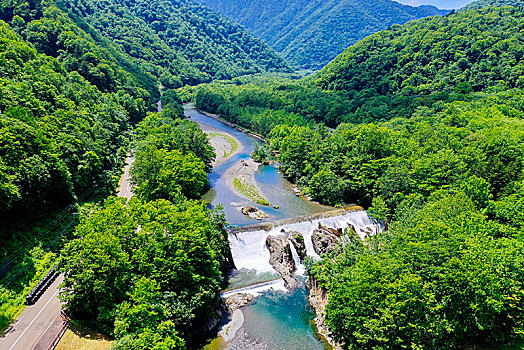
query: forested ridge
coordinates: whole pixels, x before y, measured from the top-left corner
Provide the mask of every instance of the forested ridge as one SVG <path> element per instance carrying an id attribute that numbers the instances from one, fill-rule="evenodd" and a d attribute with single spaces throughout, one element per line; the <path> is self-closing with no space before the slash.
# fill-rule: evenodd
<path id="1" fill-rule="evenodd" d="M 347 49 L 319 73 L 317 83 L 322 89 L 356 91 L 369 90 L 370 94 L 428 95 L 437 92 L 453 92 L 459 85 L 469 84 L 475 92 L 497 84 L 504 84 L 503 88 L 522 87 L 522 58 L 523 46 L 521 30 L 524 23 L 522 8 L 512 7 L 510 8 L 491 8 L 474 11 L 466 11 L 453 15 L 441 17 L 433 17 L 399 26 L 374 34 Z"/>
<path id="2" fill-rule="evenodd" d="M 249 0 L 195 0 L 200 3 L 218 11 L 235 20 L 244 26 L 252 33 L 264 40 L 279 52 L 293 65 L 302 69 L 320 69 L 349 46 L 369 35 L 394 24 L 402 24 L 412 20 L 430 16 L 447 14 L 448 10 L 440 10 L 432 6 L 411 7 L 389 0 L 362 1 L 358 0 L 332 0 L 326 1 L 292 0 L 285 1 L 271 0 L 263 1 Z"/>
<path id="3" fill-rule="evenodd" d="M 460 9 L 460 11 L 477 9 L 491 7 L 495 7 L 512 6 L 519 7 L 524 6 L 524 2 L 520 0 L 477 0 L 467 5 Z"/>
<path id="4" fill-rule="evenodd" d="M 118 340 L 114 346 L 120 349 L 165 347 L 178 349 L 202 340 L 198 336 L 207 330 L 200 326 L 213 316 L 229 257 L 224 218 L 219 210 L 211 212 L 199 199 L 208 186 L 206 174 L 215 155 L 204 133 L 193 123 L 181 120 L 181 101 L 171 88 L 190 81 L 209 81 L 222 66 L 231 69 L 216 76 L 225 77 L 287 68 L 272 50 L 240 28 L 205 10 L 195 8 L 176 20 L 191 33 L 195 48 L 201 39 L 210 50 L 237 52 L 228 57 L 199 52 L 201 64 L 194 66 L 197 49 L 177 52 L 167 46 L 163 60 L 144 64 L 150 57 L 139 48 L 147 41 L 132 46 L 133 36 L 118 41 L 95 27 L 95 19 L 85 18 L 61 1 L 0 1 L 0 264 L 0 328 L 4 331 L 22 307 L 25 295 L 57 260 L 65 276 L 63 300 L 67 301 L 67 312 L 77 320 Z M 138 195 L 129 205 L 113 197 L 126 155 L 133 148 L 137 159 L 133 172 Z M 139 25 L 134 31 L 148 27 L 130 12 L 112 6 L 105 14 L 115 20 L 128 16 Z M 214 35 L 218 31 L 234 33 L 236 40 Z M 69 4 L 92 10 L 93 3 L 74 2 Z M 215 20 L 209 22 L 195 14 L 198 10 Z M 162 113 L 155 113 L 159 98 L 163 107 Z M 248 56 L 242 53 L 246 46 L 251 50 Z M 126 52 L 125 45 L 136 51 Z"/>
<path id="5" fill-rule="evenodd" d="M 524 262 L 523 228 L 524 134 L 520 53 L 522 49 L 521 29 L 524 14 L 520 8 L 503 7 L 469 11 L 412 22 L 372 35 L 350 48 L 314 77 L 300 81 L 256 81 L 243 85 L 232 83 L 208 84 L 194 90 L 197 107 L 216 112 L 227 119 L 269 137 L 265 152 L 277 156 L 281 172 L 315 200 L 332 205 L 354 203 L 369 208 L 369 214 L 384 225 L 384 231 L 362 242 L 352 230 L 347 230 L 350 240 L 307 268 L 312 281 L 325 290 L 329 299 L 325 317 L 334 338 L 346 349 L 445 349 L 521 342 L 523 328 Z"/>
<path id="6" fill-rule="evenodd" d="M 186 84 L 195 84 L 216 79 L 227 79 L 241 75 L 268 72 L 290 71 L 287 63 L 262 41 L 254 37 L 239 25 L 209 10 L 189 1 L 168 0 L 138 1 L 124 1 L 77 0 L 58 2 L 61 8 L 68 11 L 72 17 L 90 25 L 98 32 L 135 60 L 146 71 L 159 79 L 160 83 L 167 88 L 176 88 Z"/>

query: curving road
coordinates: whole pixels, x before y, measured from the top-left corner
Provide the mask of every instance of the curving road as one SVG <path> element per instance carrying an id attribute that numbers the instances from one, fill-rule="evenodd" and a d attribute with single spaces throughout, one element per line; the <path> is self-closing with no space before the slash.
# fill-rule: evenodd
<path id="1" fill-rule="evenodd" d="M 127 198 L 128 202 L 132 195 L 133 195 L 132 190 L 132 186 L 130 182 L 131 174 L 130 176 L 130 171 L 131 167 L 135 160 L 133 156 L 129 155 L 126 160 L 126 164 L 124 168 L 124 172 L 121 181 L 120 187 L 118 193 L 118 197 L 122 197 Z"/>

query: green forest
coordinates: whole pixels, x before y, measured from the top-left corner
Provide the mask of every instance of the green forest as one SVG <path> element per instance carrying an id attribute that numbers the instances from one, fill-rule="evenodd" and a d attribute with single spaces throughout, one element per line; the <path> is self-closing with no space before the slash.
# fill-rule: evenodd
<path id="1" fill-rule="evenodd" d="M 193 123 L 186 120 L 174 119 L 163 112 L 159 114 L 150 114 L 138 124 L 132 141 L 136 159 L 131 169 L 136 194 L 126 206 L 126 199 L 111 197 L 103 202 L 82 207 L 79 223 L 74 234 L 76 238 L 67 243 L 61 253 L 59 265 L 66 274 L 61 292 L 63 300 L 67 302 L 66 310 L 73 316 L 114 337 L 113 349 L 171 349 L 199 343 L 207 321 L 212 316 L 220 300 L 219 294 L 230 262 L 225 218 L 219 208 L 209 212 L 205 203 L 198 201 L 207 185 L 206 170 L 215 156 L 204 133 Z"/>
<path id="2" fill-rule="evenodd" d="M 433 349 L 474 348 L 522 343 L 524 327 L 524 8 L 484 0 L 446 15 L 432 7 L 413 8 L 390 1 L 378 1 L 372 15 L 368 5 L 357 1 L 293 2 L 282 12 L 283 3 L 268 1 L 268 11 L 254 19 L 261 2 L 230 3 L 242 19 L 231 15 L 249 30 L 199 4 L 183 0 L 0 0 L 0 331 L 4 331 L 22 311 L 26 295 L 55 264 L 65 278 L 59 294 L 68 315 L 79 324 L 110 338 L 112 349 L 198 349 L 206 342 L 211 321 L 216 319 L 233 261 L 228 239 L 228 224 L 222 206 L 211 209 L 201 198 L 212 187 L 215 152 L 200 125 L 184 117 L 183 102 L 193 102 L 199 108 L 262 136 L 268 141 L 254 152 L 254 160 L 277 162 L 279 172 L 315 201 L 332 206 L 361 205 L 384 230 L 362 241 L 352 229 L 345 230 L 348 238 L 318 260 L 305 263 L 309 280 L 329 297 L 325 318 L 334 339 L 345 349 Z M 126 161 L 132 155 L 134 162 L 130 169 L 133 198 L 115 197 Z M 343 53 L 314 75 L 299 79 L 290 67 L 319 68 L 344 49 Z M 221 10 L 226 3 L 201 0 L 202 4 Z M 270 35 L 275 51 L 255 36 Z M 347 33 L 347 37 L 326 30 L 330 25 Z M 333 48 L 324 46 L 334 36 Z"/>
<path id="3" fill-rule="evenodd" d="M 168 348 L 181 347 L 185 341 L 191 343 L 202 330 L 196 326 L 215 309 L 228 257 L 223 215 L 218 211 L 211 212 L 198 200 L 208 186 L 207 173 L 215 156 L 205 136 L 195 124 L 180 119 L 182 112 L 181 101 L 172 89 L 190 81 L 199 82 L 257 72 L 288 70 L 287 65 L 265 44 L 231 22 L 195 5 L 184 7 L 176 2 L 165 2 L 164 6 L 143 8 L 142 17 L 136 17 L 137 8 L 108 7 L 106 12 L 97 11 L 98 2 L 10 1 L 0 1 L 0 243 L 1 280 L 0 285 L 0 329 L 4 331 L 21 309 L 26 295 L 57 260 L 66 274 L 63 297 L 68 303 L 67 312 L 97 329 L 118 339 L 118 349 L 149 348 L 165 343 Z M 128 206 L 113 197 L 119 180 L 126 155 L 132 147 L 137 157 L 133 170 L 138 197 Z M 186 32 L 193 45 L 180 50 L 181 43 L 168 44 L 157 34 L 174 27 Z M 142 47 L 155 42 L 165 50 L 154 61 Z M 131 33 L 122 32 L 126 20 L 136 24 L 128 30 L 152 34 L 137 42 Z M 163 314 L 141 314 L 142 310 L 162 301 Z M 121 213 L 124 227 L 117 233 L 111 223 Z M 160 175 L 157 179 L 140 177 L 153 169 Z M 83 257 L 91 258 L 91 270 L 86 270 Z M 151 262 L 146 256 L 159 256 L 155 265 L 145 266 Z M 114 288 L 115 294 L 106 300 L 99 299 Z M 164 109 L 156 115 L 157 102 L 160 98 Z M 135 233 L 134 244 L 127 240 L 129 233 Z M 106 273 L 117 266 L 117 277 Z M 178 14 L 165 14 L 176 6 Z M 153 316 L 147 326 L 141 322 Z M 136 253 L 136 243 L 144 249 Z M 170 231 L 169 237 L 157 233 Z M 156 27 L 160 20 L 165 29 Z M 154 15 L 159 20 L 147 22 Z M 230 51 L 230 56 L 216 53 Z"/>
<path id="4" fill-rule="evenodd" d="M 268 137 L 267 151 L 278 157 L 280 172 L 313 198 L 325 204 L 357 204 L 369 208 L 369 214 L 385 225 L 385 231 L 363 242 L 350 230 L 351 243 L 343 245 L 309 268 L 310 278 L 327 292 L 329 298 L 326 319 L 334 338 L 347 349 L 444 349 L 510 343 L 520 339 L 523 329 L 523 237 L 524 132 L 520 57 L 523 14 L 521 8 L 506 8 L 462 12 L 411 22 L 370 36 L 347 50 L 314 77 L 299 81 L 281 79 L 271 82 L 262 80 L 243 85 L 234 82 L 203 85 L 194 91 L 195 105 Z"/>
<path id="5" fill-rule="evenodd" d="M 482 8 L 493 7 L 498 7 L 509 6 L 520 7 L 524 6 L 524 2 L 520 0 L 477 0 L 467 5 L 460 9 L 460 11 L 480 9 Z"/>
<path id="6" fill-rule="evenodd" d="M 193 85 L 215 79 L 227 79 L 241 75 L 268 72 L 290 72 L 287 63 L 262 41 L 254 37 L 239 25 L 205 8 L 191 2 L 175 0 L 125 1 L 75 0 L 75 1 L 58 1 L 59 6 L 73 18 L 84 26 L 88 23 L 95 35 L 108 39 L 121 51 L 132 57 L 133 61 L 153 77 L 167 89 L 177 88 L 187 84 Z"/>
<path id="7" fill-rule="evenodd" d="M 300 69 L 319 70 L 349 46 L 354 44 L 369 35 L 395 24 L 403 24 L 409 21 L 429 16 L 442 15 L 446 14 L 449 10 L 440 10 L 433 6 L 423 6 L 415 7 L 404 5 L 392 0 L 377 0 L 372 2 L 357 0 L 339 0 L 319 1 L 297 0 L 288 1 L 268 0 L 263 1 L 251 0 L 195 0 L 199 3 L 217 11 L 235 20 L 270 45 L 294 66 Z"/>

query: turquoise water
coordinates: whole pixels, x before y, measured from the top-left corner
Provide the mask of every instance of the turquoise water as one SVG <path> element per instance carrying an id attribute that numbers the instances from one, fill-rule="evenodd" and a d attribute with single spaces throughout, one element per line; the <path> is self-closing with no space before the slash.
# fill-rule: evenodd
<path id="1" fill-rule="evenodd" d="M 316 337 L 311 321 L 314 317 L 313 311 L 308 307 L 307 296 L 308 292 L 303 283 L 300 288 L 291 293 L 280 292 L 266 293 L 261 296 L 257 299 L 256 303 L 243 309 L 245 320 L 244 327 L 246 332 L 255 338 L 260 339 L 272 349 L 300 350 L 304 349 L 313 350 L 319 350 L 326 349 L 325 345 Z"/>

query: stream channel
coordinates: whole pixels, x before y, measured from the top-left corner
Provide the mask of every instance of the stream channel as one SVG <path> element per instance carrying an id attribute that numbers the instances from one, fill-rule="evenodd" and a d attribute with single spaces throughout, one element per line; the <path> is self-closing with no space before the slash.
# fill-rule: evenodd
<path id="1" fill-rule="evenodd" d="M 218 338 L 212 341 L 205 349 L 306 349 L 317 350 L 326 349 L 326 345 L 316 337 L 312 321 L 314 314 L 307 301 L 308 293 L 304 283 L 305 277 L 299 276 L 301 287 L 292 292 L 286 291 L 281 282 L 269 282 L 266 287 L 248 287 L 255 283 L 274 280 L 280 277 L 269 265 L 269 253 L 264 248 L 266 234 L 262 232 L 251 232 L 241 237 L 230 238 L 234 262 L 240 269 L 233 272 L 229 282 L 229 288 L 245 287 L 246 291 L 256 296 L 255 303 L 243 308 L 244 324 L 234 340 L 229 344 L 225 344 Z M 271 221 L 327 211 L 333 208 L 317 204 L 294 194 L 292 184 L 285 180 L 274 165 L 260 165 L 255 175 L 255 179 L 264 197 L 271 203 L 279 206 L 279 209 L 260 205 L 238 196 L 227 186 L 224 174 L 243 159 L 247 160 L 256 145 L 261 145 L 261 141 L 213 118 L 207 116 L 192 108 L 186 108 L 185 115 L 191 120 L 229 134 L 238 140 L 243 146 L 242 151 L 215 167 L 209 177 L 211 188 L 203 199 L 213 207 L 222 203 L 228 224 L 235 226 L 241 226 L 261 222 L 243 215 L 239 209 L 230 203 L 256 206 L 270 216 L 262 221 Z"/>

